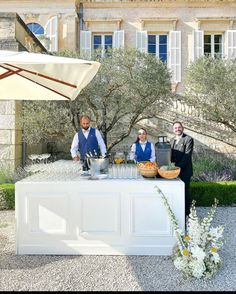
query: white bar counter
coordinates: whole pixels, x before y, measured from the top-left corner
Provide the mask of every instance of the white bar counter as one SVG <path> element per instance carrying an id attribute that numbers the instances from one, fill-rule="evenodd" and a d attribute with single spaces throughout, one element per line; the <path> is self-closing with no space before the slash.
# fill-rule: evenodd
<path id="1" fill-rule="evenodd" d="M 172 180 L 158 179 L 114 179 L 90 180 L 77 177 L 70 180 L 57 180 L 49 177 L 36 181 L 33 176 L 17 182 L 15 187 L 16 195 L 16 254 L 82 255 L 171 255 L 173 246 L 176 240 L 166 209 L 155 187 L 157 185 L 168 198 L 170 205 L 178 220 L 180 227 L 184 229 L 184 183 L 179 179 Z"/>

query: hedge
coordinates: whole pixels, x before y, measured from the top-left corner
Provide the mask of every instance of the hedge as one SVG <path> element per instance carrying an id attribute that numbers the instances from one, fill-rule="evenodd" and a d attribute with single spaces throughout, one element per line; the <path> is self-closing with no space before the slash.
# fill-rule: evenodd
<path id="1" fill-rule="evenodd" d="M 236 204 L 236 181 L 231 181 L 229 182 L 191 182 L 190 187 L 190 191 L 192 199 L 196 200 L 196 206 L 210 206 L 215 203 L 214 202 L 214 198 L 218 199 L 219 201 L 219 206 L 227 206 L 231 205 Z"/>
<path id="2" fill-rule="evenodd" d="M 214 203 L 214 198 L 219 199 L 219 206 L 228 206 L 236 204 L 236 181 L 232 181 L 230 182 L 191 182 L 190 187 L 190 191 L 192 199 L 196 200 L 196 206 L 212 206 Z M 0 188 L 3 192 L 4 201 L 6 206 L 5 209 L 15 209 L 15 184 L 0 184 Z"/>
<path id="3" fill-rule="evenodd" d="M 2 197 L 4 197 L 5 207 L 6 205 L 5 209 L 14 209 L 15 207 L 15 185 L 13 184 L 0 184 L 0 189 L 1 189 L 3 193 Z"/>

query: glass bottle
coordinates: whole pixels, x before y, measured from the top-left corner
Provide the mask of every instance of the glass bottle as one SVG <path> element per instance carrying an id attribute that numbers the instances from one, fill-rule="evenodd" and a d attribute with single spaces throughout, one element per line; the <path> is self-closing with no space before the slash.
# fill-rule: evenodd
<path id="1" fill-rule="evenodd" d="M 121 164 L 125 163 L 125 156 L 124 152 L 116 152 L 114 156 L 114 163 L 117 164 Z"/>

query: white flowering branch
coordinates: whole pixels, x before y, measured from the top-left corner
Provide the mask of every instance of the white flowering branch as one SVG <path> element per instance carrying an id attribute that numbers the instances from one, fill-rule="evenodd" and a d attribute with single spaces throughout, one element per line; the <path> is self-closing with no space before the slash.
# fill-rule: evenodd
<path id="1" fill-rule="evenodd" d="M 179 225 L 174 213 L 173 212 L 168 202 L 168 200 L 164 194 L 163 193 L 161 189 L 157 186 L 155 186 L 158 192 L 161 196 L 165 206 L 166 206 L 168 214 L 172 223 L 174 230 L 176 234 L 177 240 L 182 249 L 181 252 L 185 249 L 185 245 L 183 241 L 182 236 L 184 235 L 182 231 L 179 227 Z"/>
<path id="2" fill-rule="evenodd" d="M 215 228 L 210 227 L 215 214 L 218 202 L 215 198 L 215 202 L 205 218 L 201 222 L 198 218 L 195 206 L 196 201 L 193 199 L 189 216 L 187 220 L 187 234 L 185 235 L 179 227 L 178 222 L 170 206 L 166 197 L 159 187 L 155 186 L 164 203 L 171 221 L 173 228 L 177 238 L 177 246 L 175 246 L 173 252 L 174 264 L 176 268 L 182 271 L 185 276 L 198 278 L 205 277 L 210 278 L 218 271 L 222 263 L 217 250 L 223 245 L 223 226 L 219 226 Z"/>

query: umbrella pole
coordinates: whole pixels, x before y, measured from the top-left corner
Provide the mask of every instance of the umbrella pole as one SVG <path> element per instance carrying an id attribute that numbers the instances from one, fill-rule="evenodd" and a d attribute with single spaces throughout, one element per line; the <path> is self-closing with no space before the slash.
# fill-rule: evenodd
<path id="1" fill-rule="evenodd" d="M 23 120 L 21 121 L 23 121 L 22 126 L 22 167 L 24 168 L 26 164 L 26 149 L 27 145 L 25 141 L 24 123 L 24 99 L 22 102 L 22 116 Z"/>
<path id="2" fill-rule="evenodd" d="M 22 167 L 24 168 L 26 164 L 26 143 L 24 140 L 22 143 Z M 24 131 L 22 132 L 24 133 Z M 24 134 L 22 135 L 24 136 Z"/>

